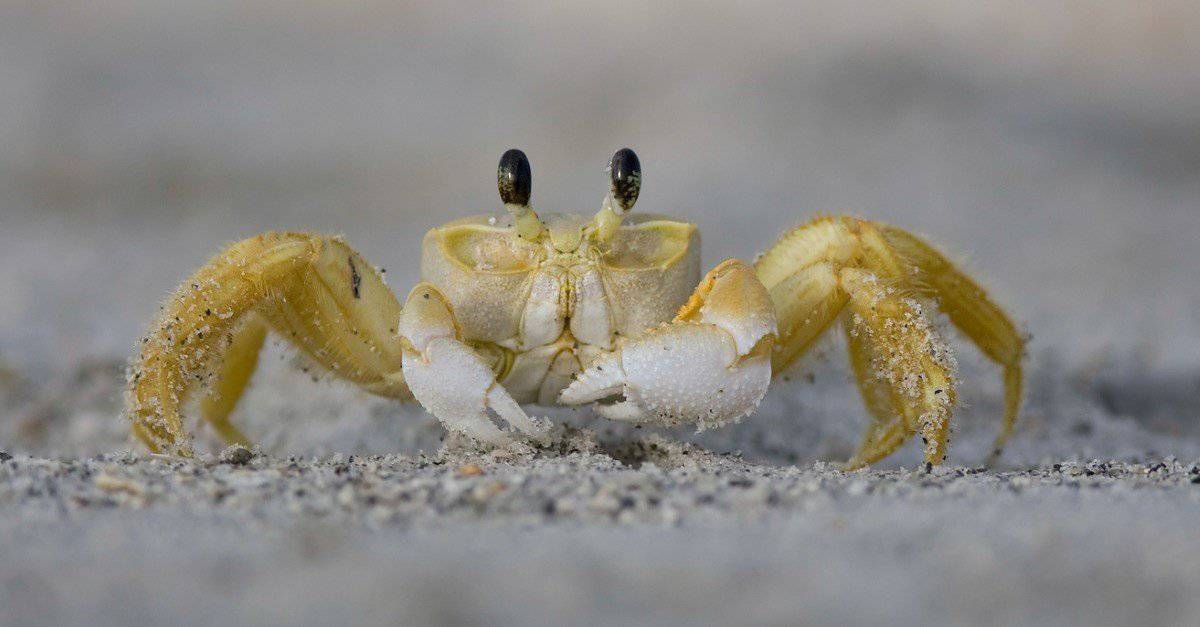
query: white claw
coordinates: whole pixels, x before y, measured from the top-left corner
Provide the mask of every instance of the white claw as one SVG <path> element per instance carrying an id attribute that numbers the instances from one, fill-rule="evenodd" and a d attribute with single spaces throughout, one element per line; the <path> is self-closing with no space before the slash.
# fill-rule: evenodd
<path id="1" fill-rule="evenodd" d="M 693 421 L 701 428 L 716 427 L 751 413 L 765 394 L 771 375 L 769 353 L 752 354 L 740 359 L 734 337 L 719 326 L 705 323 L 677 322 L 653 331 L 596 360 L 561 394 L 561 401 L 568 404 L 578 404 L 623 394 L 624 401 L 598 408 L 602 415 L 617 420 L 651 423 L 667 426 Z"/>
<path id="2" fill-rule="evenodd" d="M 483 442 L 502 445 L 510 440 L 509 436 L 492 422 L 488 412 L 489 408 L 516 429 L 536 439 L 545 441 L 550 429 L 550 422 L 529 417 L 501 385 L 496 382 L 493 370 L 476 352 L 458 339 L 457 328 L 448 302 L 432 285 L 420 284 L 410 294 L 398 325 L 401 334 L 412 346 L 404 351 L 402 365 L 404 379 L 416 399 L 448 429 L 461 432 Z"/>
<path id="3" fill-rule="evenodd" d="M 621 350 L 601 354 L 592 361 L 587 368 L 576 376 L 575 380 L 560 393 L 559 402 L 572 405 L 592 402 L 623 393 L 626 379 L 621 363 Z"/>
<path id="4" fill-rule="evenodd" d="M 549 432 L 549 422 L 529 417 L 507 392 L 495 382 L 493 372 L 479 356 L 465 344 L 449 338 L 436 338 L 429 341 L 423 353 L 406 352 L 402 359 L 405 379 L 414 395 L 429 412 L 440 419 L 448 429 L 459 431 L 484 442 L 503 445 L 510 438 L 491 421 L 487 411 L 489 407 L 498 415 L 518 430 L 535 438 L 544 439 Z"/>
<path id="5" fill-rule="evenodd" d="M 496 384 L 487 394 L 486 398 L 488 406 L 498 415 L 515 428 L 544 444 L 548 442 L 549 432 L 552 426 L 550 421 L 528 416 L 502 385 Z"/>
<path id="6" fill-rule="evenodd" d="M 635 403 L 627 400 L 623 400 L 612 404 L 598 405 L 595 410 L 606 419 L 623 422 L 641 423 L 646 421 L 647 415 L 645 411 Z"/>
<path id="7" fill-rule="evenodd" d="M 763 340 L 777 333 L 776 314 L 769 294 L 750 267 L 738 260 L 726 260 L 708 273 L 673 322 L 652 330 L 593 361 L 559 397 L 567 405 L 604 400 L 623 394 L 623 401 L 599 406 L 600 414 L 615 420 L 672 425 L 693 421 L 701 429 L 719 426 L 751 414 L 764 396 L 771 377 L 769 343 Z"/>
<path id="8" fill-rule="evenodd" d="M 447 429 L 459 431 L 481 441 L 496 444 L 507 443 L 508 437 L 486 416 L 487 395 L 494 382 L 493 373 L 470 348 L 450 338 L 436 338 L 428 341 L 423 353 L 405 352 L 403 359 L 404 377 L 414 395 L 428 412 L 439 418 Z"/>

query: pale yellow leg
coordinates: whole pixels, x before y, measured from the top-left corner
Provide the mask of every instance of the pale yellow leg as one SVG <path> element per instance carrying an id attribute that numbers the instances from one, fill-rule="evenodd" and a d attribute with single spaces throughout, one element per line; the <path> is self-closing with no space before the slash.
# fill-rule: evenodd
<path id="1" fill-rule="evenodd" d="M 887 383 L 894 392 L 893 400 L 902 406 L 900 413 L 910 434 L 920 432 L 925 442 L 924 457 L 927 464 L 938 465 L 945 456 L 955 392 L 953 376 L 953 361 L 948 348 L 936 334 L 916 302 L 872 273 L 854 268 L 845 268 L 840 273 L 841 284 L 850 296 L 849 308 L 853 314 L 851 333 L 865 334 L 874 354 L 874 376 Z"/>
<path id="2" fill-rule="evenodd" d="M 393 293 L 382 281 L 375 269 L 343 242 L 325 239 L 319 255 L 291 282 L 274 291 L 260 311 L 279 335 L 290 341 L 309 357 L 340 377 L 378 395 L 402 399 L 411 397 L 401 375 L 402 344 L 396 327 L 400 317 L 401 306 Z"/>
<path id="3" fill-rule="evenodd" d="M 211 389 L 200 400 L 200 414 L 226 445 L 239 444 L 249 447 L 250 441 L 238 428 L 231 424 L 229 417 L 242 395 L 256 367 L 259 354 L 268 330 L 267 324 L 256 313 L 249 313 L 241 327 L 229 336 L 216 377 Z"/>
<path id="4" fill-rule="evenodd" d="M 912 413 L 914 407 L 897 396 L 897 392 L 876 372 L 879 365 L 874 349 L 867 340 L 869 334 L 861 332 L 852 324 L 845 327 L 850 362 L 865 405 L 876 420 L 867 430 L 859 450 L 846 466 L 851 469 L 864 466 L 885 458 L 906 442 L 911 434 L 906 425 L 917 423 L 918 417 Z M 860 265 L 889 278 L 897 285 L 903 285 L 904 270 L 901 261 L 888 246 L 879 232 L 870 223 L 858 222 L 856 226 L 861 249 Z"/>
<path id="5" fill-rule="evenodd" d="M 135 423 L 135 434 L 154 451 L 169 449 L 184 455 L 190 454 L 190 447 L 179 409 L 189 392 L 199 384 L 207 383 L 212 374 L 210 365 L 219 354 L 222 343 L 243 316 L 261 303 L 270 287 L 289 280 L 316 254 L 316 243 L 306 235 L 286 233 L 270 233 L 232 245 L 186 280 L 163 307 L 158 318 L 140 344 L 140 351 L 131 371 L 126 405 L 128 414 Z"/>
<path id="6" fill-rule="evenodd" d="M 302 233 L 268 233 L 232 245 L 191 276 L 175 291 L 142 343 L 131 372 L 126 411 L 134 423 L 134 433 L 154 451 L 169 450 L 184 455 L 191 454 L 190 443 L 179 410 L 197 387 L 212 384 L 221 395 L 210 416 L 228 416 L 246 382 L 253 368 L 252 350 L 235 351 L 227 365 L 217 369 L 230 337 L 249 314 L 262 315 L 280 335 L 294 343 L 325 367 L 375 393 L 398 397 L 408 396 L 401 374 L 401 346 L 394 329 L 401 307 L 374 269 L 340 240 Z M 226 368 L 233 379 L 221 381 Z M 221 417 L 213 424 L 220 429 Z"/>
<path id="7" fill-rule="evenodd" d="M 890 454 L 907 440 L 908 436 L 905 426 L 910 420 L 899 413 L 908 407 L 896 399 L 894 390 L 876 375 L 874 355 L 865 335 L 849 325 L 844 327 L 852 371 L 864 403 L 872 417 L 858 450 L 846 464 L 848 469 L 855 469 L 879 460 Z"/>
<path id="8" fill-rule="evenodd" d="M 863 402 L 871 415 L 877 422 L 888 423 L 898 418 L 901 407 L 896 401 L 894 391 L 876 376 L 876 367 L 875 358 L 867 336 L 852 325 L 844 325 L 844 329 L 852 372 L 858 385 Z"/>
<path id="9" fill-rule="evenodd" d="M 1023 339 L 1008 316 L 987 295 L 981 287 L 956 268 L 931 246 L 897 227 L 845 217 L 823 217 L 789 231 L 755 263 L 760 280 L 768 287 L 779 313 L 780 337 L 774 352 L 773 370 L 777 375 L 810 347 L 846 304 L 846 292 L 865 285 L 860 279 L 869 275 L 883 279 L 886 314 L 872 316 L 862 303 L 850 305 L 861 321 L 895 325 L 908 322 L 907 315 L 927 326 L 916 302 L 900 297 L 900 293 L 933 298 L 954 324 L 990 358 L 1004 368 L 1005 412 L 1002 429 L 995 443 L 993 456 L 999 455 L 1017 420 L 1021 404 Z M 929 399 L 904 397 L 894 400 L 892 414 L 904 414 L 904 420 L 872 425 L 854 461 L 866 463 L 867 457 L 882 458 L 908 436 L 897 425 L 910 425 L 928 413 Z M 869 411 L 875 417 L 887 411 L 861 373 L 861 356 L 850 355 Z M 894 345 L 874 343 L 872 350 L 896 351 L 921 348 L 907 339 Z M 928 448 L 945 446 L 927 436 L 926 459 L 936 464 Z M 915 362 L 907 364 L 912 373 L 921 373 L 928 365 Z M 943 412 L 948 420 L 950 406 Z"/>
<path id="10" fill-rule="evenodd" d="M 772 354 L 772 366 L 775 373 L 781 372 L 808 350 L 819 337 L 834 323 L 846 304 L 848 297 L 839 287 L 834 268 L 831 264 L 822 262 L 783 278 L 773 285 L 767 286 L 775 305 L 779 323 L 779 336 Z"/>
<path id="11" fill-rule="evenodd" d="M 1005 410 L 1002 428 L 994 443 L 993 458 L 999 456 L 1013 431 L 1020 412 L 1023 385 L 1022 360 L 1024 352 L 1024 341 L 1016 326 L 1000 307 L 993 302 L 983 288 L 959 270 L 932 246 L 900 228 L 882 224 L 875 225 L 889 246 L 916 270 L 915 282 L 932 296 L 954 325 L 973 341 L 986 356 L 1004 368 Z"/>
<path id="12" fill-rule="evenodd" d="M 846 470 L 855 470 L 884 459 L 908 441 L 912 434 L 903 420 L 896 419 L 886 423 L 875 423 L 868 428 L 867 437 L 862 443 L 858 452 L 842 466 Z"/>
<path id="13" fill-rule="evenodd" d="M 773 354 L 773 371 L 778 375 L 809 349 L 842 312 L 851 297 L 841 284 L 840 271 L 847 267 L 882 266 L 898 269 L 894 256 L 889 253 L 878 235 L 863 237 L 863 222 L 852 218 L 823 217 L 789 231 L 757 261 L 756 270 L 760 279 L 769 289 L 779 317 L 780 337 Z M 885 457 L 906 441 L 911 434 L 909 427 L 916 417 L 901 415 L 909 406 L 895 398 L 896 394 L 888 383 L 876 378 L 873 349 L 867 337 L 856 325 L 847 325 L 846 330 L 852 368 L 865 404 L 872 418 L 857 452 L 847 464 L 847 468 L 857 468 Z"/>

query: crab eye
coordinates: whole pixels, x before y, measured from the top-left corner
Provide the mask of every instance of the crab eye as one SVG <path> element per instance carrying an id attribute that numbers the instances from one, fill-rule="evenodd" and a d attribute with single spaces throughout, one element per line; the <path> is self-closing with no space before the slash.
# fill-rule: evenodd
<path id="1" fill-rule="evenodd" d="M 630 210 L 636 202 L 640 191 L 642 174 L 639 160 L 634 151 L 628 148 L 622 148 L 613 155 L 610 162 L 609 169 L 611 180 L 611 196 L 616 206 L 622 214 Z"/>
<path id="2" fill-rule="evenodd" d="M 530 164 L 524 152 L 516 148 L 506 151 L 501 157 L 498 168 L 497 177 L 498 188 L 502 202 L 507 205 L 528 206 L 531 195 L 531 171 Z"/>

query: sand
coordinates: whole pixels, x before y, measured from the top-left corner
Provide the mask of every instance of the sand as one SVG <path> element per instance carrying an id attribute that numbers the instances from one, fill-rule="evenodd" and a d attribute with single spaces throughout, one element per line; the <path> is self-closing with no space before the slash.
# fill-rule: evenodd
<path id="1" fill-rule="evenodd" d="M 0 466 L 1 527 L 6 538 L 1 619 L 81 624 L 147 622 L 328 624 L 332 622 L 470 624 L 699 624 L 828 622 L 864 624 L 1193 624 L 1200 612 L 1196 518 L 1200 513 L 1200 463 L 1071 462 L 1002 473 L 965 467 L 840 473 L 825 464 L 771 468 L 654 437 L 607 448 L 577 433 L 557 450 L 521 455 L 446 450 L 436 455 L 279 459 L 239 450 L 193 463 L 123 453 L 76 461 L 15 457 Z"/>
<path id="2" fill-rule="evenodd" d="M 856 400 L 831 388 L 845 380 L 831 365 L 769 397 L 761 413 L 740 425 L 702 435 L 615 428 L 602 420 L 561 412 L 553 446 L 487 452 L 450 437 L 417 409 L 377 401 L 329 381 L 311 382 L 284 360 L 276 359 L 245 408 L 250 430 L 264 435 L 268 451 L 210 445 L 192 461 L 146 454 L 130 444 L 112 402 L 118 362 L 79 371 L 59 398 L 27 399 L 9 410 L 23 417 L 25 449 L 0 454 L 0 623 L 373 624 L 799 624 L 1194 624 L 1200 617 L 1200 533 L 1200 448 L 1191 440 L 1168 437 L 1110 413 L 1084 395 L 1045 395 L 1041 415 L 1080 417 L 1028 424 L 996 469 L 980 465 L 995 424 L 986 420 L 959 424 L 950 463 L 925 473 L 912 445 L 880 468 L 842 473 L 833 462 L 849 447 L 858 424 L 822 422 L 786 429 L 789 396 Z M 299 415 L 343 408 L 337 419 L 277 422 L 286 406 Z M 276 391 L 311 386 L 310 402 L 301 403 Z M 823 411 L 851 413 L 831 402 Z"/>

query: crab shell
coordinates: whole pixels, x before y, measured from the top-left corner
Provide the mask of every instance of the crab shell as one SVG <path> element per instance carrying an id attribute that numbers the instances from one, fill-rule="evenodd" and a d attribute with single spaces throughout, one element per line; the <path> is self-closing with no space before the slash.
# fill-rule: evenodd
<path id="1" fill-rule="evenodd" d="M 428 231 L 422 242 L 421 278 L 435 285 L 449 300 L 461 337 L 483 355 L 496 360 L 498 379 L 519 403 L 553 404 L 564 387 L 602 351 L 610 350 L 623 341 L 671 319 L 689 297 L 700 279 L 700 236 L 695 225 L 652 215 L 631 216 L 603 246 L 583 236 L 589 219 L 570 214 L 543 216 L 549 236 L 536 243 L 514 236 L 510 216 L 500 214 L 459 219 Z"/>

